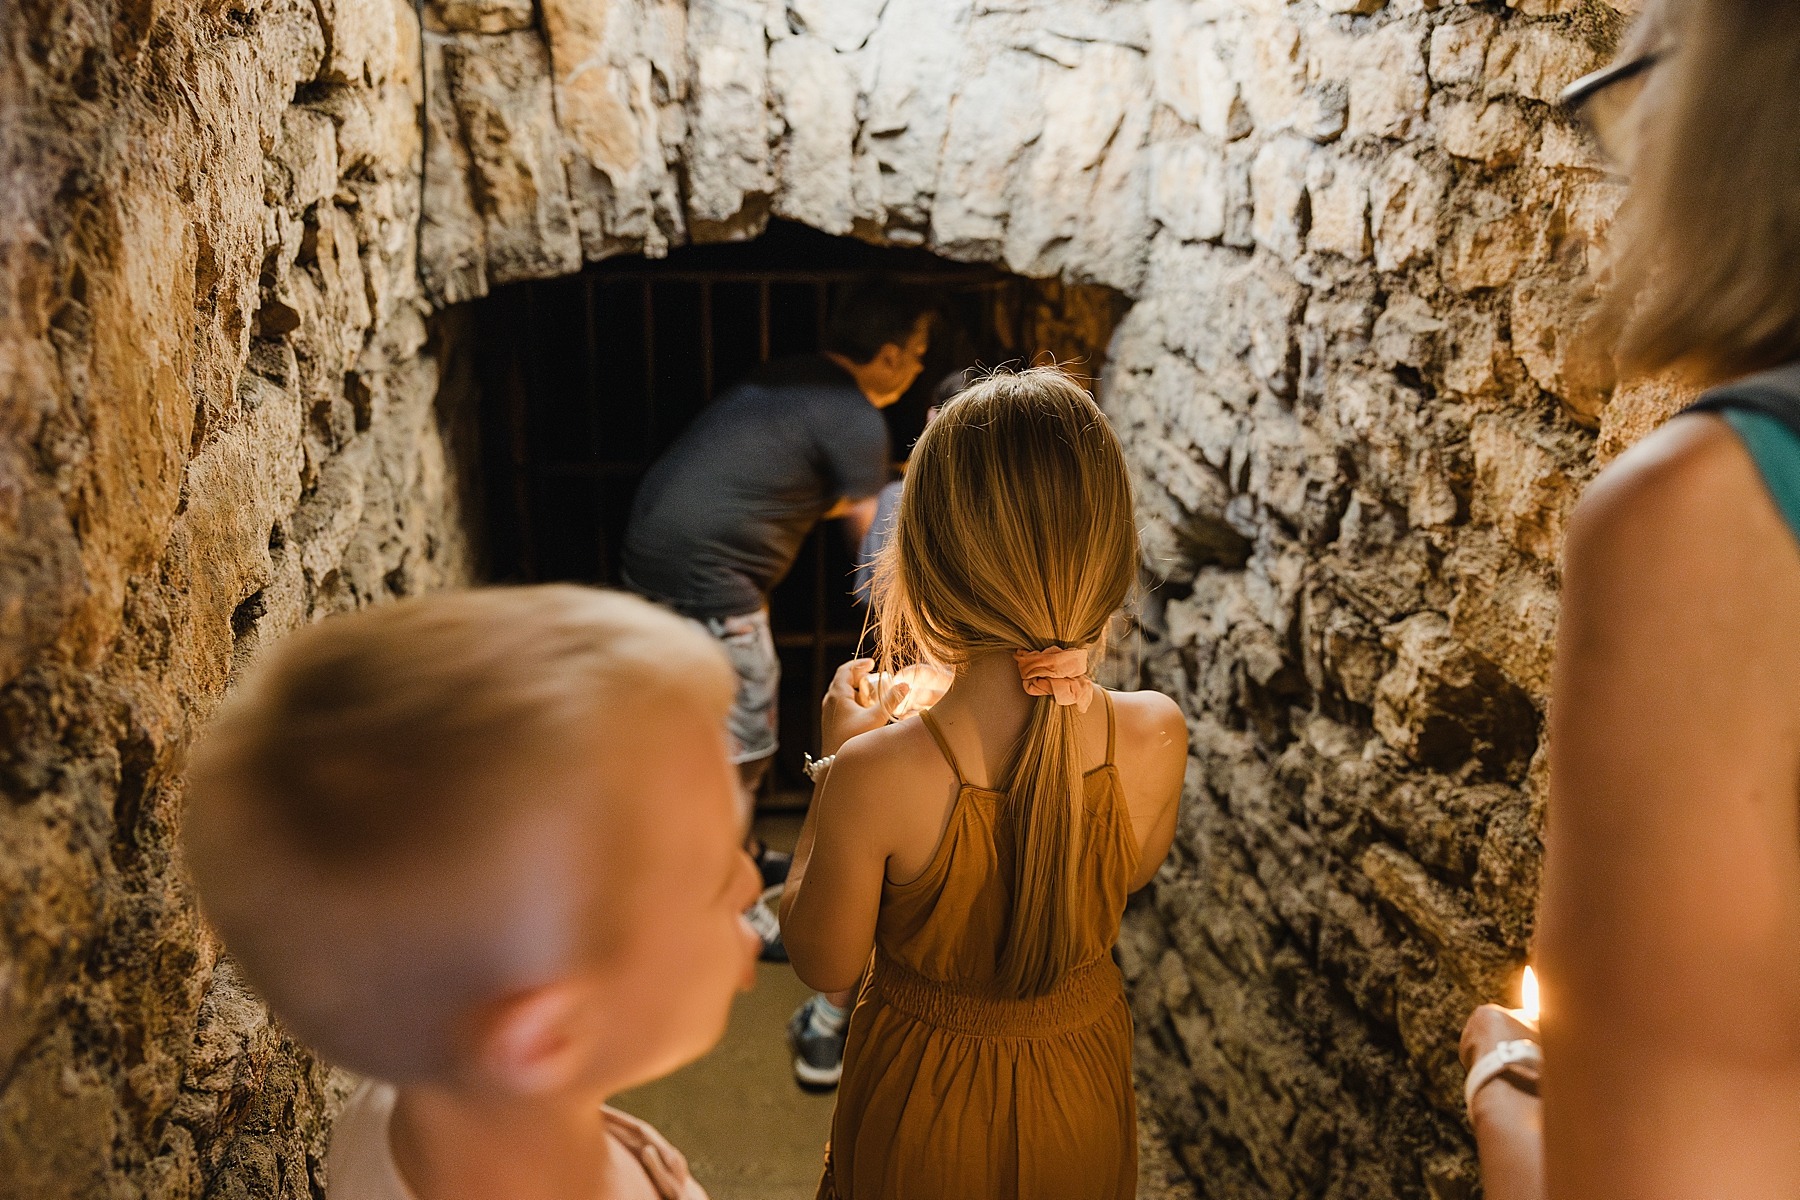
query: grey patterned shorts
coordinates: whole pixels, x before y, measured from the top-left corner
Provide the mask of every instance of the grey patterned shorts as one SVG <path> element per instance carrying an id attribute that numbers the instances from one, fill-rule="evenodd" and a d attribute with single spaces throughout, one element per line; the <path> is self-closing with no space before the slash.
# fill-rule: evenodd
<path id="1" fill-rule="evenodd" d="M 736 765 L 772 756 L 777 748 L 777 705 L 780 671 L 767 609 L 735 616 L 703 619 L 700 624 L 723 646 L 738 676 L 738 691 L 727 722 L 732 744 L 732 760 Z"/>

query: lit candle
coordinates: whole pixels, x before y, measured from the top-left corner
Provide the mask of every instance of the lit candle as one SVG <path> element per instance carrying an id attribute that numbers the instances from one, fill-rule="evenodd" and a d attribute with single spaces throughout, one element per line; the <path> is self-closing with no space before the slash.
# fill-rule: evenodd
<path id="1" fill-rule="evenodd" d="M 1524 970 L 1521 985 L 1521 1002 L 1520 1011 L 1525 1020 L 1534 1024 L 1538 1022 L 1540 1013 L 1540 1001 L 1538 980 L 1532 967 L 1527 965 Z"/>

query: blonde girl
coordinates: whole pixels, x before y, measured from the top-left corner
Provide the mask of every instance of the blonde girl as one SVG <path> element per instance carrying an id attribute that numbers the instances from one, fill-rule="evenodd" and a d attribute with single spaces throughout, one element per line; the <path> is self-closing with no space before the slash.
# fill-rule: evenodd
<path id="1" fill-rule="evenodd" d="M 1088 393 L 1058 369 L 1042 368 L 985 379 L 946 406 L 915 449 L 894 537 L 878 564 L 874 598 L 884 670 L 921 658 L 953 669 L 955 682 L 928 713 L 895 721 L 857 695 L 874 664 L 866 659 L 840 669 L 823 704 L 827 755 L 782 906 L 784 940 L 800 977 L 823 992 L 849 989 L 867 972 L 851 1021 L 821 1198 L 1076 1197 L 1092 1200 L 1135 1196 L 1135 1115 L 1130 1066 L 1131 1025 L 1119 972 L 1110 957 L 1127 894 L 1149 881 L 1171 846 L 1186 756 L 1185 722 L 1173 701 L 1152 692 L 1110 694 L 1091 681 L 1105 630 L 1136 577 L 1137 544 L 1128 474 L 1118 441 Z"/>

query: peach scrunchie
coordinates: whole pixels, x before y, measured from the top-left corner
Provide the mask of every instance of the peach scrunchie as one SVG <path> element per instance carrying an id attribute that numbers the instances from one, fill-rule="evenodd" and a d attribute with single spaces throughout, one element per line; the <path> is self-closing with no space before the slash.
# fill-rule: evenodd
<path id="1" fill-rule="evenodd" d="M 1085 712 L 1092 702 L 1095 684 L 1087 675 L 1089 654 L 1087 649 L 1052 647 L 1041 651 L 1018 650 L 1013 653 L 1027 693 L 1034 696 L 1053 696 L 1058 705 L 1076 707 L 1079 712 Z"/>

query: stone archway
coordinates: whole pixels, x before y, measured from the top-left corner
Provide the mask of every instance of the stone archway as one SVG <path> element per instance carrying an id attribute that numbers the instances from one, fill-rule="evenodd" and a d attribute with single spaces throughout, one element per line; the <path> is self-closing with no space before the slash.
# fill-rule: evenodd
<path id="1" fill-rule="evenodd" d="M 770 217 L 1070 284 L 1105 284 L 1135 302 L 1113 341 L 1104 395 L 1139 474 L 1153 587 L 1138 611 L 1142 642 L 1119 670 L 1181 696 L 1194 734 L 1193 782 L 1177 860 L 1134 910 L 1122 951 L 1133 980 L 1144 1094 L 1191 1173 L 1234 1195 L 1467 1195 L 1472 1179 L 1450 1048 L 1467 1005 L 1500 993 L 1529 939 L 1543 788 L 1536 736 L 1545 696 L 1562 524 L 1581 480 L 1669 404 L 1668 396 L 1608 396 L 1570 362 L 1572 289 L 1619 195 L 1546 101 L 1604 54 L 1623 19 L 1612 3 L 1432 7 L 1403 0 L 1308 0 L 1287 6 L 1175 0 L 430 0 L 419 13 L 404 0 L 182 0 L 117 16 L 94 0 L 46 0 L 0 11 L 0 373 L 11 406 L 0 422 L 0 842 L 0 1156 L 29 1195 L 87 1194 L 117 1185 L 176 1196 L 304 1190 L 326 1105 L 327 1079 L 216 962 L 173 860 L 182 744 L 253 645 L 328 610 L 468 579 L 456 406 L 442 393 L 428 313 L 509 282 L 570 274 L 592 260 L 756 233 Z"/>

